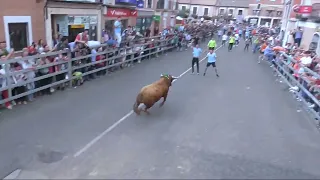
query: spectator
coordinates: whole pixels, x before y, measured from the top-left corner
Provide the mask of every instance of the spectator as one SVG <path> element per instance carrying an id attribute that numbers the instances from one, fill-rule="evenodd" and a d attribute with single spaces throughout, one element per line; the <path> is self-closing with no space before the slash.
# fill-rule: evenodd
<path id="1" fill-rule="evenodd" d="M 76 37 L 76 38 L 74 42 L 76 42 L 77 44 L 77 42 L 85 44 L 85 42 L 86 44 L 88 40 L 89 42 L 89 35 L 88 34 L 89 30 L 87 29 L 85 30 L 83 31 L 85 32 L 79 33 Z"/>
<path id="2" fill-rule="evenodd" d="M 7 78 L 5 76 L 6 72 L 4 68 L 6 66 L 0 66 L 0 88 L 5 88 L 7 85 Z M 7 99 L 9 96 L 8 90 L 5 90 L 0 93 L 0 100 Z M 12 105 L 11 105 L 10 101 L 5 103 L 5 107 L 8 109 L 12 109 Z M 5 61 L 6 60 L 6 56 L 4 55 L 1 56 L 1 61 Z"/>
<path id="3" fill-rule="evenodd" d="M 44 45 L 45 45 L 42 39 L 41 38 L 38 42 L 36 49 L 37 47 L 37 52 L 40 53 L 42 53 L 44 49 Z"/>
<path id="4" fill-rule="evenodd" d="M 43 57 L 39 59 L 38 58 L 37 65 L 40 67 L 51 63 L 49 59 L 49 57 Z M 48 77 L 48 78 L 41 79 L 40 82 L 40 87 L 41 87 L 51 84 L 52 80 L 52 77 Z M 40 77 L 46 75 L 50 74 L 49 67 L 45 67 L 40 69 L 39 70 L 38 72 Z M 42 94 L 51 94 L 50 88 L 45 88 L 47 89 L 42 90 Z M 45 52 L 44 52 L 40 54 L 45 54 Z"/>
<path id="5" fill-rule="evenodd" d="M 117 41 L 117 47 L 120 47 L 121 41 L 122 40 L 121 37 L 121 31 L 122 25 L 120 17 L 118 17 L 116 21 L 114 23 L 114 33 L 115 37 L 114 37 Z"/>
<path id="6" fill-rule="evenodd" d="M 17 84 L 22 83 L 27 80 L 27 77 L 25 75 L 21 70 L 22 70 L 22 66 L 18 63 L 14 63 L 13 68 L 13 72 L 17 73 L 13 76 L 14 84 Z M 15 87 L 12 91 L 12 95 L 15 96 L 22 94 L 22 93 L 26 92 L 26 85 L 22 85 Z M 16 103 L 19 105 L 23 103 L 23 104 L 27 104 L 26 97 L 27 96 L 23 96 L 16 99 Z"/>
<path id="7" fill-rule="evenodd" d="M 35 63 L 33 59 L 32 58 L 30 59 L 25 60 L 21 62 L 20 63 L 20 64 L 23 70 L 27 70 L 29 71 L 25 72 L 26 78 L 26 80 L 30 80 L 34 78 L 35 78 L 35 71 L 34 73 L 35 67 Z M 30 91 L 34 89 L 35 89 L 35 83 L 33 82 L 31 82 L 26 85 L 26 90 Z M 30 94 L 29 93 L 28 98 L 29 101 L 33 101 L 34 96 L 32 95 L 34 94 Z M 23 57 L 27 57 L 28 55 L 28 51 L 24 50 L 26 51 L 23 51 Z"/>

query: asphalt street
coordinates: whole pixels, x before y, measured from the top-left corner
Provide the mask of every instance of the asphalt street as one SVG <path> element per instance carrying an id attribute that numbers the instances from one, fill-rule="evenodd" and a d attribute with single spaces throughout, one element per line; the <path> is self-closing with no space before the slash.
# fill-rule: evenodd
<path id="1" fill-rule="evenodd" d="M 4 177 L 15 169 L 22 169 L 19 178 L 70 178 L 74 179 L 87 178 L 130 178 L 134 179 L 143 178 L 256 178 L 307 179 L 320 178 L 319 161 L 320 148 L 319 131 L 305 113 L 297 111 L 297 104 L 290 94 L 277 82 L 267 64 L 257 64 L 255 54 L 243 51 L 243 46 L 239 46 L 229 53 L 225 46 L 217 51 L 218 58 L 217 65 L 220 77 L 216 77 L 213 69 L 209 68 L 206 76 L 192 75 L 186 71 L 191 65 L 191 50 L 182 52 L 172 52 L 159 58 L 148 61 L 85 84 L 79 88 L 71 89 L 38 99 L 33 103 L 18 107 L 11 111 L 5 111 L 0 114 L 0 177 Z M 141 115 L 129 114 L 137 94 L 142 87 L 159 79 L 160 73 L 168 73 L 177 76 L 187 72 L 174 83 L 170 90 L 166 104 L 161 109 L 157 103 L 150 111 L 151 115 Z M 200 71 L 203 72 L 205 65 L 205 60 L 200 64 Z"/>

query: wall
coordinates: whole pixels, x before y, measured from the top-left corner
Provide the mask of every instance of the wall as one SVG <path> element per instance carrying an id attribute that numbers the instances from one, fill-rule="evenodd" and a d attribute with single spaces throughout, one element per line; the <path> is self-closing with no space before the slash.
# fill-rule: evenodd
<path id="1" fill-rule="evenodd" d="M 218 0 L 178 0 L 179 4 L 187 4 L 200 5 L 211 6 L 215 6 L 217 1 Z"/>
<path id="2" fill-rule="evenodd" d="M 195 13 L 199 16 L 203 16 L 204 14 L 205 8 L 208 8 L 208 16 L 212 17 L 213 16 L 216 14 L 215 11 L 215 7 L 211 6 L 199 5 L 191 5 L 191 6 L 188 4 L 179 4 L 179 5 L 178 9 L 181 10 L 182 10 L 182 6 L 186 6 L 186 9 L 189 9 L 190 7 L 190 13 L 193 14 L 193 7 L 197 7 L 197 13 Z"/>
<path id="3" fill-rule="evenodd" d="M 249 0 L 249 4 L 258 4 L 258 3 L 266 5 L 282 5 L 284 2 L 284 0 L 259 0 L 259 2 L 256 1 L 258 0 Z"/>
<path id="4" fill-rule="evenodd" d="M 44 13 L 44 9 L 43 11 L 44 4 L 42 0 L 39 4 L 38 2 L 37 4 L 35 0 L 1 0 L 0 13 L 0 41 L 4 41 L 5 39 L 4 22 L 3 16 L 31 16 L 32 31 L 32 35 L 33 37 L 31 41 L 37 41 L 40 39 L 45 39 L 45 32 Z"/>

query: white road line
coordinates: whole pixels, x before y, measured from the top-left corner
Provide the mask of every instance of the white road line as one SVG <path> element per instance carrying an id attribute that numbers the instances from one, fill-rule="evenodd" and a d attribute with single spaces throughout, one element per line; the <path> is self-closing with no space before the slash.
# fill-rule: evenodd
<path id="1" fill-rule="evenodd" d="M 132 110 L 124 116 L 113 124 L 100 134 L 93 139 L 87 144 L 82 148 L 74 154 L 74 156 L 75 158 L 79 156 L 90 148 L 103 137 L 114 129 L 125 120 L 133 114 L 133 110 Z M 179 78 L 181 77 L 191 70 L 193 68 L 189 68 L 181 74 L 180 73 Z M 199 63 L 200 63 L 206 59 L 204 58 L 199 61 Z M 222 47 L 223 46 L 219 46 L 215 51 L 216 51 Z M 175 79 L 173 82 L 174 84 L 174 82 L 179 79 Z"/>

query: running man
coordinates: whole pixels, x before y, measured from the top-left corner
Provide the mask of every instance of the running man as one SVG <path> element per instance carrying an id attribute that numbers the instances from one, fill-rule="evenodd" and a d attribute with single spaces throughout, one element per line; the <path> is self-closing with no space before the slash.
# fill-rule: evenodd
<path id="1" fill-rule="evenodd" d="M 226 40 L 227 42 L 228 37 L 225 33 L 222 37 L 222 46 L 225 46 Z"/>
<path id="2" fill-rule="evenodd" d="M 203 76 L 207 75 L 206 74 L 206 72 L 208 68 L 210 65 L 215 69 L 216 75 L 218 77 L 219 77 L 218 72 L 216 66 L 216 61 L 217 57 L 215 52 L 213 50 L 209 50 L 209 52 L 206 57 L 207 59 L 208 57 L 208 59 L 205 70 Z"/>
<path id="3" fill-rule="evenodd" d="M 216 46 L 216 42 L 213 37 L 208 43 L 208 49 L 210 50 L 214 50 Z"/>
<path id="4" fill-rule="evenodd" d="M 203 49 L 199 48 L 199 45 L 195 45 L 197 46 L 193 47 L 193 52 L 192 67 L 192 74 L 194 74 L 194 67 L 195 63 L 197 67 L 197 73 L 199 76 L 199 58 L 202 52 L 202 50 Z"/>
<path id="5" fill-rule="evenodd" d="M 235 42 L 235 38 L 234 35 L 231 35 L 229 39 L 229 44 L 228 51 L 230 52 L 232 49 Z"/>

